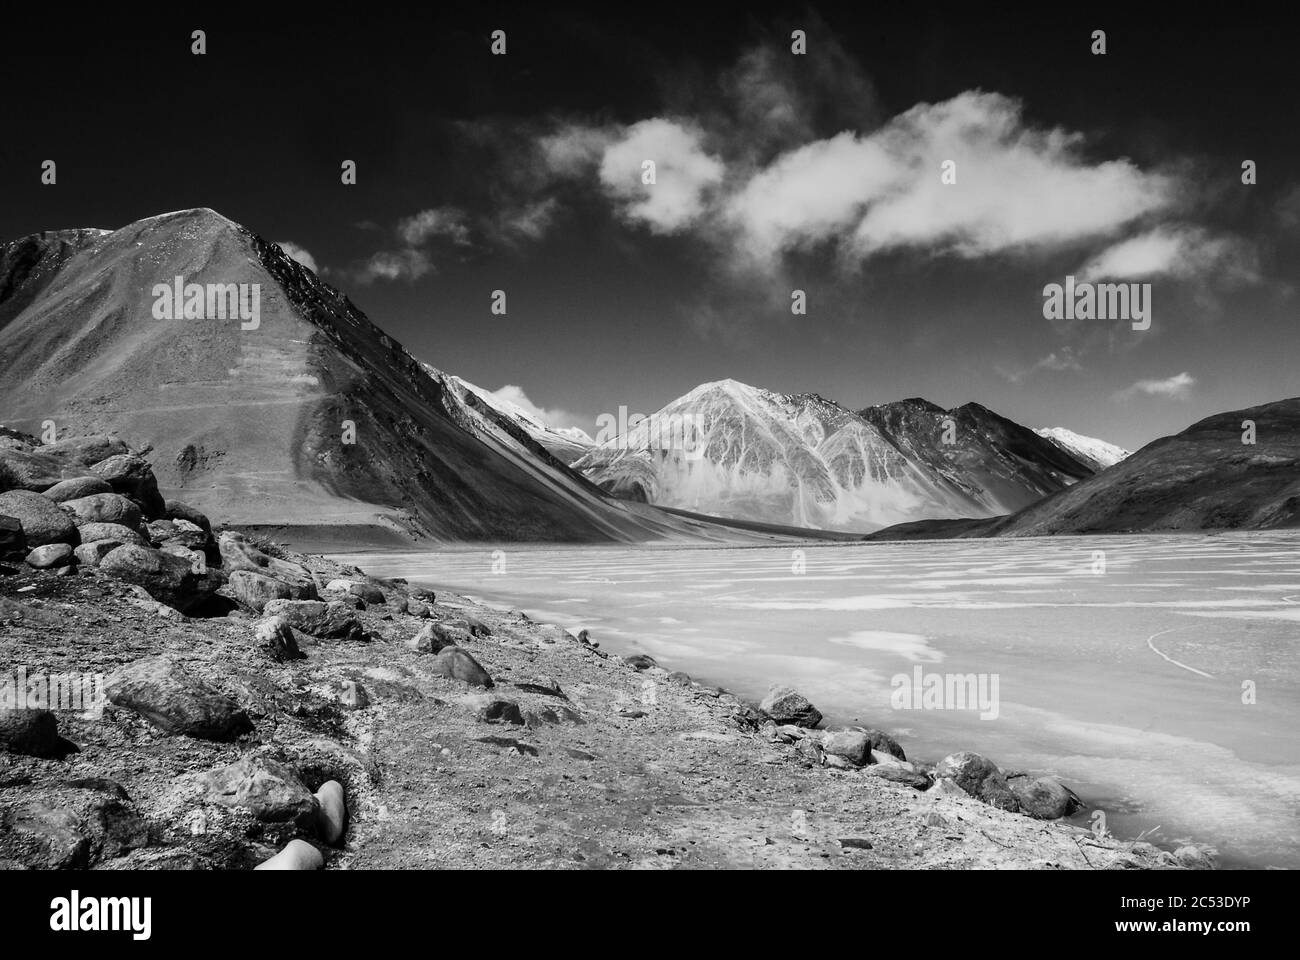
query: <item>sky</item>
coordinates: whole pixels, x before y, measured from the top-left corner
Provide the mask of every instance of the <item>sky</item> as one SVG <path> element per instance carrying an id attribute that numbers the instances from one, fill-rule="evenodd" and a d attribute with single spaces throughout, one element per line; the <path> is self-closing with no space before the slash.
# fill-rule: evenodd
<path id="1" fill-rule="evenodd" d="M 1285 32 L 1243 6 L 1167 19 L 1099 4 L 1025 17 L 929 3 L 917 11 L 760 4 L 516 5 L 475 3 L 402 11 L 227 9 L 202 13 L 117 6 L 79 19 L 48 6 L 6 13 L 4 137 L 0 138 L 0 240 L 76 225 L 113 228 L 168 210 L 209 206 L 291 251 L 421 359 L 531 408 L 557 425 L 589 429 L 601 413 L 651 413 L 702 382 L 730 378 L 784 393 L 815 392 L 853 409 L 918 395 L 949 408 L 973 400 L 1032 427 L 1061 426 L 1134 448 L 1215 413 L 1297 395 L 1297 286 L 1300 255 L 1300 128 L 1295 119 L 1300 64 Z M 1044 289 L 1072 277 L 1087 283 L 1149 284 L 1150 328 L 1134 317 L 1047 316 Z M 42 162 L 53 159 L 57 182 L 41 183 Z M 356 162 L 356 184 L 341 182 L 346 160 Z M 494 30 L 505 31 L 505 54 L 492 53 Z M 491 312 L 496 290 L 505 291 L 505 315 Z M 192 52 L 196 29 L 205 31 L 206 53 Z M 1256 183 L 1243 183 L 1243 161 L 1253 161 Z M 795 291 L 803 291 L 807 313 L 793 313 Z"/>

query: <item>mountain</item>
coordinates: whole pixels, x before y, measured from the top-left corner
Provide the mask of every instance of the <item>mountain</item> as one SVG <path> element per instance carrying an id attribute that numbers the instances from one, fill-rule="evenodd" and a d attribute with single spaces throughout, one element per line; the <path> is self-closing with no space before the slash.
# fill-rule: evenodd
<path id="1" fill-rule="evenodd" d="M 109 433 L 153 445 L 148 454 L 165 496 L 188 501 L 219 522 L 336 531 L 344 538 L 467 540 L 625 541 L 717 537 L 721 528 L 611 498 L 570 470 L 522 430 L 445 375 L 434 376 L 339 293 L 274 245 L 209 209 L 192 209 L 148 218 L 115 231 L 79 230 L 42 233 L 0 246 L 0 421 L 34 434 L 52 419 L 61 437 Z M 246 305 L 260 304 L 257 321 L 236 319 L 155 319 L 156 293 L 179 277 L 196 284 L 245 284 Z"/>
<path id="2" fill-rule="evenodd" d="M 468 393 L 473 393 L 482 401 L 517 424 L 550 453 L 568 465 L 579 458 L 595 445 L 595 441 L 585 431 L 578 427 L 558 428 L 548 425 L 536 416 L 518 405 L 459 377 L 449 377 L 449 385 L 463 397 Z"/>
<path id="3" fill-rule="evenodd" d="M 718 516 L 837 531 L 867 532 L 900 522 L 927 518 L 992 517 L 1018 508 L 1091 473 L 1089 469 L 1034 433 L 973 404 L 955 413 L 954 446 L 944 447 L 941 433 L 947 413 L 924 401 L 905 401 L 856 414 L 815 394 L 783 395 L 730 380 L 704 384 L 572 463 L 596 484 L 619 497 Z"/>
<path id="4" fill-rule="evenodd" d="M 1096 472 L 1109 468 L 1129 456 L 1130 451 L 1102 440 L 1081 435 L 1064 428 L 1056 427 L 1036 430 L 1037 434 L 1057 445 L 1067 453 Z"/>
<path id="5" fill-rule="evenodd" d="M 1212 416 L 1175 435 L 1159 439 L 1098 474 L 1007 517 L 978 521 L 941 521 L 905 524 L 875 532 L 869 538 L 884 540 L 1116 533 L 1270 529 L 1300 526 L 1300 398 L 1294 398 Z M 1255 423 L 1255 444 L 1243 443 L 1244 421 Z"/>
<path id="6" fill-rule="evenodd" d="M 1276 528 L 1300 526 L 1300 397 L 1208 417 L 1176 435 L 1159 439 L 1094 477 L 1026 509 L 998 524 L 992 532 L 1000 536 L 1114 532 Z M 1244 420 L 1255 422 L 1255 445 L 1243 444 Z"/>

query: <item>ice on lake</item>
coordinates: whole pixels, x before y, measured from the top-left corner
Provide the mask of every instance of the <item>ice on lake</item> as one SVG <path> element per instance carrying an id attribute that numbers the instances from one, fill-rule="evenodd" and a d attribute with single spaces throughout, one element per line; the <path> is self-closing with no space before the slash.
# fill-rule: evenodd
<path id="1" fill-rule="evenodd" d="M 796 686 L 827 714 L 827 724 L 873 725 L 896 733 L 912 757 L 934 760 L 961 748 L 984 753 L 1004 768 L 1057 774 L 1105 815 L 1110 831 L 1127 838 L 1155 828 L 1152 838 L 1167 845 L 1190 839 L 1215 845 L 1225 866 L 1300 866 L 1300 532 L 1203 536 L 1123 536 L 832 545 L 776 548 L 649 548 L 489 546 L 432 552 L 353 555 L 344 559 L 374 574 L 426 582 L 577 629 L 586 627 L 612 653 L 648 652 L 662 664 L 756 700 L 775 682 Z M 902 709 L 896 691 L 913 684 L 918 669 L 922 676 L 996 678 L 997 710 L 916 700 Z"/>

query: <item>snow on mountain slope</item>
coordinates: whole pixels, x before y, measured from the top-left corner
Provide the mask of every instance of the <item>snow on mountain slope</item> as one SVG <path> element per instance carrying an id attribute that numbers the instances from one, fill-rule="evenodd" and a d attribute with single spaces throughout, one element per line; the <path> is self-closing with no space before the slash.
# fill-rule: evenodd
<path id="1" fill-rule="evenodd" d="M 1130 451 L 1102 440 L 1081 435 L 1065 428 L 1056 427 L 1037 429 L 1036 433 L 1052 442 L 1080 461 L 1096 471 L 1100 471 L 1112 466 L 1128 457 Z"/>
<path id="2" fill-rule="evenodd" d="M 574 462 L 595 445 L 595 441 L 579 427 L 555 428 L 544 422 L 528 410 L 512 402 L 459 377 L 450 377 L 455 390 L 472 392 L 485 402 L 504 415 L 513 419 L 551 453 L 567 464 Z"/>
<path id="3" fill-rule="evenodd" d="M 941 472 L 902 448 L 871 422 L 815 394 L 785 396 L 728 379 L 701 385 L 616 438 L 598 446 L 572 465 L 603 488 L 621 497 L 720 516 L 839 531 L 867 532 L 907 520 L 964 516 L 986 517 L 1009 512 L 1002 499 L 968 483 L 954 472 Z"/>

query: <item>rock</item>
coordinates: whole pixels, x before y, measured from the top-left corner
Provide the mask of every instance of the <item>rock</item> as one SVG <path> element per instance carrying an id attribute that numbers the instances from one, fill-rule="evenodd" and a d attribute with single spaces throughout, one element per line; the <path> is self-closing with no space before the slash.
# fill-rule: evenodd
<path id="1" fill-rule="evenodd" d="M 802 727 L 814 727 L 822 720 L 822 715 L 811 702 L 790 687 L 773 687 L 761 703 L 759 708 L 779 724 L 791 724 Z"/>
<path id="2" fill-rule="evenodd" d="M 357 597 L 368 604 L 384 604 L 386 599 L 384 593 L 380 588 L 369 583 L 340 579 L 330 580 L 325 588 L 327 592 L 338 592 L 348 594 Z"/>
<path id="3" fill-rule="evenodd" d="M 32 568 L 42 570 L 68 566 L 75 562 L 74 551 L 67 543 L 59 543 L 37 547 L 26 556 L 26 563 Z"/>
<path id="4" fill-rule="evenodd" d="M 194 524 L 182 519 L 171 521 L 156 521 L 157 524 L 168 523 L 170 527 L 160 528 L 160 532 L 164 530 L 170 530 L 170 534 L 162 542 L 179 544 L 195 550 L 207 550 L 212 544 L 212 539 L 209 532 Z M 315 593 L 313 588 L 312 597 Z"/>
<path id="5" fill-rule="evenodd" d="M 686 673 L 682 671 L 674 671 L 669 673 L 666 679 L 670 682 L 686 686 L 690 686 L 692 682 L 692 678 Z"/>
<path id="6" fill-rule="evenodd" d="M 91 473 L 108 482 L 114 491 L 135 502 L 149 519 L 155 519 L 163 516 L 166 508 L 165 503 L 158 490 L 156 478 L 149 464 L 141 458 L 130 454 L 124 454 L 109 457 L 91 467 Z"/>
<path id="7" fill-rule="evenodd" d="M 918 790 L 928 790 L 931 784 L 931 780 L 929 776 L 914 769 L 910 764 L 890 763 L 876 763 L 866 768 L 866 772 L 872 776 L 910 786 Z M 954 783 L 952 788 L 965 795 Z"/>
<path id="8" fill-rule="evenodd" d="M 96 792 L 57 788 L 17 804 L 9 813 L 9 824 L 0 823 L 0 859 L 5 859 L 9 849 L 14 849 L 21 863 L 36 869 L 83 869 L 100 860 L 111 859 L 147 845 L 149 840 L 147 824 L 129 804 L 114 796 Z M 0 812 L 0 822 L 6 817 Z"/>
<path id="9" fill-rule="evenodd" d="M 11 559 L 16 560 L 24 557 L 28 552 L 26 537 L 21 523 L 17 518 L 5 515 L 0 515 L 0 560 Z"/>
<path id="10" fill-rule="evenodd" d="M 314 847 L 302 839 L 292 839 L 282 851 L 254 868 L 254 870 L 320 870 L 324 865 L 323 855 Z"/>
<path id="11" fill-rule="evenodd" d="M 61 503 L 98 494 L 111 493 L 113 489 L 108 482 L 97 476 L 84 476 L 61 481 L 42 492 L 45 497 L 56 503 Z"/>
<path id="12" fill-rule="evenodd" d="M 961 751 L 945 757 L 936 767 L 934 773 L 937 780 L 947 778 L 952 780 L 968 794 L 976 796 L 980 786 L 987 777 L 999 773 L 999 768 L 993 762 L 978 754 L 968 751 Z"/>
<path id="13" fill-rule="evenodd" d="M 970 797 L 955 781 L 947 777 L 937 777 L 927 791 L 927 795 L 939 800 L 945 797 L 964 798 Z M 873 767 L 868 771 L 874 774 L 877 768 Z"/>
<path id="14" fill-rule="evenodd" d="M 828 733 L 821 741 L 821 747 L 827 754 L 842 757 L 856 766 L 863 766 L 873 762 L 870 739 L 865 732 L 845 730 Z"/>
<path id="15" fill-rule="evenodd" d="M 272 658 L 278 662 L 305 659 L 306 655 L 301 652 L 291 627 L 283 616 L 272 616 L 257 623 L 254 628 L 254 637 L 259 645 L 266 647 Z"/>
<path id="16" fill-rule="evenodd" d="M 545 725 L 556 725 L 564 723 L 571 723 L 581 725 L 586 723 L 577 712 L 568 707 L 560 705 L 537 708 L 529 708 L 523 712 L 524 723 L 529 727 L 534 729 Z"/>
<path id="17" fill-rule="evenodd" d="M 795 746 L 795 752 L 796 754 L 817 764 L 822 764 L 825 753 L 820 742 L 812 739 L 802 739 L 797 742 Z"/>
<path id="18" fill-rule="evenodd" d="M 1214 858 L 1201 849 L 1192 845 L 1187 845 L 1176 849 L 1173 853 L 1174 859 L 1182 866 L 1187 869 L 1198 870 L 1214 869 Z"/>
<path id="19" fill-rule="evenodd" d="M 166 518 L 175 521 L 185 521 L 196 526 L 210 535 L 211 531 L 211 525 L 208 517 L 197 509 L 182 502 L 174 500 L 166 500 L 164 514 Z"/>
<path id="20" fill-rule="evenodd" d="M 267 823 L 291 823 L 302 829 L 311 829 L 317 823 L 318 811 L 317 799 L 288 767 L 270 758 L 246 756 L 226 766 L 208 772 L 199 776 L 199 784 L 207 800 L 247 814 L 259 821 Z"/>
<path id="21" fill-rule="evenodd" d="M 370 702 L 367 690 L 359 683 L 350 680 L 341 682 L 338 695 L 340 703 L 349 709 L 357 710 L 366 708 Z"/>
<path id="22" fill-rule="evenodd" d="M 839 842 L 842 848 L 847 849 L 852 849 L 869 850 L 873 849 L 873 844 L 868 840 L 864 838 L 839 838 Z"/>
<path id="23" fill-rule="evenodd" d="M 405 611 L 408 615 L 419 618 L 426 619 L 432 617 L 432 610 L 428 603 L 412 597 L 406 599 L 406 604 Z"/>
<path id="24" fill-rule="evenodd" d="M 319 810 L 318 827 L 320 837 L 328 846 L 339 846 L 346 832 L 347 822 L 347 810 L 343 786 L 337 780 L 331 780 L 324 783 L 315 795 Z"/>
<path id="25" fill-rule="evenodd" d="M 28 549 L 55 543 L 64 543 L 75 545 L 80 542 L 77 531 L 77 527 L 72 518 L 57 505 L 40 494 L 29 490 L 18 489 L 0 493 L 0 515 L 14 518 L 20 522 Z"/>
<path id="26" fill-rule="evenodd" d="M 906 756 L 902 747 L 892 736 L 879 730 L 869 728 L 866 733 L 873 751 L 877 751 L 888 754 L 905 762 Z"/>
<path id="27" fill-rule="evenodd" d="M 139 661 L 110 676 L 104 690 L 109 701 L 138 713 L 164 732 L 217 741 L 230 741 L 255 729 L 246 712 L 235 702 L 196 678 L 188 668 L 170 658 L 156 657 Z"/>
<path id="28" fill-rule="evenodd" d="M 1019 812 L 1022 804 L 1000 771 L 985 779 L 975 795 L 984 802 L 992 806 L 1012 812 Z"/>
<path id="29" fill-rule="evenodd" d="M 476 737 L 476 741 L 513 750 L 521 755 L 538 756 L 540 751 L 535 747 L 512 738 L 497 736 Z"/>
<path id="30" fill-rule="evenodd" d="M 79 564 L 86 567 L 98 567 L 104 556 L 123 544 L 119 541 L 111 539 L 94 541 L 90 543 L 84 543 L 75 548 L 74 555 Z"/>
<path id="31" fill-rule="evenodd" d="M 410 597 L 421 601 L 432 606 L 436 601 L 436 596 L 434 591 L 430 589 L 417 587 L 410 589 Z"/>
<path id="32" fill-rule="evenodd" d="M 59 759 L 78 749 L 59 735 L 57 719 L 53 713 L 47 710 L 17 710 L 5 709 L 0 711 L 0 750 L 15 754 L 19 754 L 49 759 Z"/>
<path id="33" fill-rule="evenodd" d="M 231 531 L 224 531 L 217 537 L 218 547 L 225 568 L 230 571 L 242 569 L 266 575 L 289 583 L 315 587 L 315 581 L 310 571 L 304 566 L 294 562 L 273 557 L 261 550 L 241 534 Z"/>
<path id="34" fill-rule="evenodd" d="M 475 719 L 481 722 L 500 722 L 518 725 L 523 725 L 525 722 L 519 706 L 515 701 L 488 695 L 472 698 L 467 702 L 474 711 Z"/>
<path id="35" fill-rule="evenodd" d="M 89 523 L 81 526 L 78 531 L 82 543 L 91 543 L 110 540 L 115 541 L 120 545 L 134 545 L 148 547 L 148 542 L 135 530 L 119 524 L 107 523 Z"/>
<path id="36" fill-rule="evenodd" d="M 142 520 L 141 510 L 134 502 L 116 493 L 109 492 L 96 494 L 65 501 L 61 504 L 61 508 L 72 516 L 78 527 L 88 523 L 114 523 L 134 529 L 139 527 Z"/>
<path id="37" fill-rule="evenodd" d="M 126 543 L 108 553 L 100 563 L 100 570 L 122 581 L 143 587 L 153 599 L 184 612 L 209 599 L 221 585 L 221 577 L 195 573 L 190 563 L 183 559 L 151 548 Z"/>
<path id="38" fill-rule="evenodd" d="M 1067 816 L 1082 806 L 1077 796 L 1071 791 L 1056 780 L 1049 777 L 1031 778 L 1023 776 L 1013 778 L 1008 781 L 1011 790 L 1019 802 L 1020 812 L 1036 819 L 1056 819 Z"/>
<path id="39" fill-rule="evenodd" d="M 487 688 L 493 688 L 493 681 L 485 669 L 463 648 L 456 646 L 451 646 L 443 649 L 434 657 L 430 665 L 430 670 L 436 675 L 465 682 L 471 685 Z"/>
<path id="40" fill-rule="evenodd" d="M 274 600 L 316 600 L 316 591 L 313 583 L 289 583 L 261 573 L 241 569 L 230 572 L 225 590 L 235 600 L 259 613 L 263 612 L 267 604 Z"/>
<path id="41" fill-rule="evenodd" d="M 420 653 L 438 653 L 444 649 L 469 640 L 469 635 L 465 632 L 449 628 L 444 624 L 437 621 L 426 625 L 418 632 L 416 636 L 406 641 L 406 646 L 410 649 Z"/>
<path id="42" fill-rule="evenodd" d="M 657 661 L 648 655 L 638 654 L 624 658 L 624 662 L 638 671 L 643 671 L 654 667 L 658 667 Z"/>
<path id="43" fill-rule="evenodd" d="M 473 637 L 486 637 L 492 635 L 492 631 L 481 621 L 473 617 L 467 616 L 444 621 L 447 627 L 461 630 Z"/>
<path id="44" fill-rule="evenodd" d="M 368 638 L 350 609 L 343 603 L 336 601 L 293 600 L 275 599 L 266 603 L 263 612 L 268 616 L 282 616 L 293 629 L 321 639 L 332 638 L 359 642 Z"/>
<path id="45" fill-rule="evenodd" d="M 163 519 L 148 522 L 145 526 L 148 539 L 153 545 L 158 546 L 172 538 L 176 533 L 176 525 L 170 520 Z"/>

